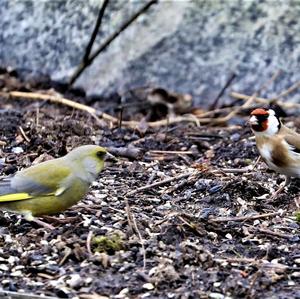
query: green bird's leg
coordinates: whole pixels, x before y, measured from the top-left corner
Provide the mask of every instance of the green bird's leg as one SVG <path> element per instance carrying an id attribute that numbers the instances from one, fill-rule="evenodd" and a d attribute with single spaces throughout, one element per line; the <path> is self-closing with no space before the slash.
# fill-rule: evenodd
<path id="1" fill-rule="evenodd" d="M 50 230 L 54 230 L 55 228 L 55 227 L 45 222 L 34 217 L 31 212 L 28 211 L 28 212 L 23 213 L 25 219 L 30 222 L 34 222 L 40 226 Z"/>

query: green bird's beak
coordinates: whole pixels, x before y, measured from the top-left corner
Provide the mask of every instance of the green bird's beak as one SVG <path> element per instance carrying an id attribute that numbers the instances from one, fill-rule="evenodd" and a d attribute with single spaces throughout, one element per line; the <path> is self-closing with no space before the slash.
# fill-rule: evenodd
<path id="1" fill-rule="evenodd" d="M 108 152 L 107 152 L 104 158 L 104 161 L 107 162 L 117 162 L 118 160 L 116 157 Z"/>

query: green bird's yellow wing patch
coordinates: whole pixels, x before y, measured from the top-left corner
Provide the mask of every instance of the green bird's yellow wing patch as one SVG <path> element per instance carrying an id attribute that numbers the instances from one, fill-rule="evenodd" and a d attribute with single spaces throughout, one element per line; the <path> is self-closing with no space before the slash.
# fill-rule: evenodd
<path id="1" fill-rule="evenodd" d="M 71 173 L 70 168 L 62 163 L 59 165 L 53 164 L 53 160 L 51 160 L 29 168 L 17 173 L 15 176 L 5 178 L 0 180 L 0 203 L 15 201 L 27 200 L 38 197 L 59 196 L 63 194 L 69 186 L 68 183 Z"/>
<path id="2" fill-rule="evenodd" d="M 27 193 L 16 193 L 14 194 L 0 195 L 0 202 L 16 201 L 20 200 L 24 200 L 33 198 L 33 196 Z"/>
<path id="3" fill-rule="evenodd" d="M 18 201 L 31 199 L 35 197 L 37 197 L 27 193 L 9 193 L 11 194 L 0 195 L 0 203 L 3 202 Z M 57 195 L 53 193 L 50 193 L 46 194 L 40 195 L 40 197 L 50 196 Z"/>

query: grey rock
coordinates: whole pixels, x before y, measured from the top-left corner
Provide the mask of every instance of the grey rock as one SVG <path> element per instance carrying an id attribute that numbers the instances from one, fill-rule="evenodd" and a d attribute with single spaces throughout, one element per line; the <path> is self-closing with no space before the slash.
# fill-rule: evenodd
<path id="1" fill-rule="evenodd" d="M 158 86 L 178 92 L 191 94 L 197 104 L 207 104 L 215 98 L 231 74 L 235 72 L 237 77 L 222 101 L 229 101 L 228 92 L 234 90 L 250 94 L 257 90 L 280 68 L 283 72 L 261 95 L 270 98 L 274 97 L 293 83 L 300 80 L 299 64 L 300 58 L 300 2 L 291 0 L 240 1 L 236 0 L 226 1 L 183 1 L 161 1 L 152 6 L 147 13 L 141 16 L 110 45 L 79 78 L 75 85 L 85 89 L 89 95 L 95 94 L 108 95 L 117 92 L 121 93 L 132 88 L 145 85 Z M 0 66 L 9 66 L 36 75 L 43 73 L 49 74 L 53 80 L 67 81 L 80 62 L 94 25 L 102 0 L 66 0 L 62 1 L 30 0 L 2 0 L 0 8 L 1 43 Z M 147 1 L 142 0 L 136 1 L 113 0 L 109 2 L 101 29 L 96 40 L 95 49 L 126 20 Z M 296 92 L 289 95 L 289 100 L 300 101 Z"/>

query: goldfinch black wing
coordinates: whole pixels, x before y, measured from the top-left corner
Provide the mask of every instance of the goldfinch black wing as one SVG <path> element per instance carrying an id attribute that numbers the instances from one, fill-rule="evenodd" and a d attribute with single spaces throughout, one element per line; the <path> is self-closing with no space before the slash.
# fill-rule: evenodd
<path id="1" fill-rule="evenodd" d="M 59 164 L 53 163 L 54 159 L 37 165 L 24 170 L 19 172 L 14 176 L 0 180 L 0 203 L 3 202 L 30 199 L 37 196 L 50 196 L 62 194 L 65 191 L 66 187 L 61 187 L 61 183 L 68 180 L 71 173 L 70 168 Z"/>
<path id="2" fill-rule="evenodd" d="M 297 154 L 300 154 L 300 135 L 296 134 L 298 135 L 286 135 L 284 138 L 284 139 L 287 143 L 289 146 L 289 150 Z"/>

